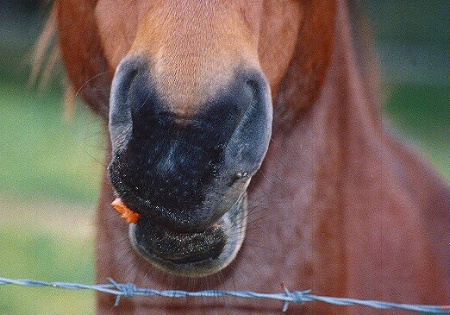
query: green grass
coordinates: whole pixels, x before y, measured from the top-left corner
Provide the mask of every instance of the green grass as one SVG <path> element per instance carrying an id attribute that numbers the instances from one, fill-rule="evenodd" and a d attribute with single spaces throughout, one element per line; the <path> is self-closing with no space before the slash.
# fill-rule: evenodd
<path id="1" fill-rule="evenodd" d="M 5 277 L 15 278 L 42 279 L 48 281 L 80 282 L 88 284 L 93 283 L 92 241 L 77 242 L 72 239 L 59 238 L 53 233 L 45 233 L 34 231 L 29 232 L 25 229 L 15 230 L 10 228 L 0 230 L 0 242 L 2 246 L 0 264 L 1 275 Z M 87 291 L 82 292 L 53 289 L 32 288 L 9 286 L 1 286 L 0 291 L 0 314 L 7 315 L 23 314 L 84 314 L 93 313 L 94 305 L 94 293 Z"/>
<path id="2" fill-rule="evenodd" d="M 22 194 L 31 198 L 36 196 L 56 198 L 69 201 L 78 202 L 93 203 L 97 199 L 101 170 L 104 167 L 102 133 L 99 122 L 86 110 L 79 109 L 78 114 L 71 123 L 64 123 L 63 116 L 62 97 L 58 94 L 53 94 L 41 96 L 20 86 L 8 85 L 0 85 L 0 155 L 0 192 Z"/>
<path id="3" fill-rule="evenodd" d="M 52 281 L 74 282 L 90 284 L 94 283 L 93 266 L 94 214 L 99 192 L 100 177 L 104 162 L 104 145 L 100 122 L 85 109 L 81 107 L 71 123 L 63 123 L 62 95 L 51 91 L 40 94 L 18 85 L 2 83 L 0 87 L 0 200 L 1 207 L 0 234 L 0 277 L 25 278 Z M 46 288 L 32 288 L 9 286 L 0 286 L 0 315 L 29 314 L 93 314 L 95 307 L 95 293 L 87 291 L 80 292 Z"/>
<path id="4" fill-rule="evenodd" d="M 15 279 L 32 279 L 48 281 L 73 282 L 90 284 L 94 282 L 93 267 L 93 239 L 94 223 L 93 219 L 94 211 L 88 212 L 84 207 L 68 203 L 60 203 L 53 201 L 37 201 L 21 200 L 20 196 L 10 196 L 6 198 L 0 196 L 0 203 L 2 207 L 2 219 L 0 223 L 0 276 Z M 26 314 L 93 314 L 95 302 L 95 294 L 90 291 L 71 291 L 49 288 L 37 288 L 2 285 L 0 289 L 0 314 L 5 315 Z"/>

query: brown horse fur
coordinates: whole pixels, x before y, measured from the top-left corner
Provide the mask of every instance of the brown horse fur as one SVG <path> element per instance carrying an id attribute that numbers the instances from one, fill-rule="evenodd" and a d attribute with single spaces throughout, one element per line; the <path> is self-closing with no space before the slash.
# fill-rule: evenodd
<path id="1" fill-rule="evenodd" d="M 174 32 L 170 28 L 179 27 L 176 14 L 199 13 L 199 22 L 190 21 L 177 31 L 186 36 L 194 35 L 195 27 L 208 28 L 209 38 L 200 38 L 197 48 L 181 37 L 178 43 L 189 51 L 185 54 L 175 51 L 161 57 L 165 65 L 173 65 L 165 74 L 179 76 L 174 82 L 160 81 L 167 97 L 183 115 L 192 115 L 199 98 L 209 98 L 208 91 L 201 95 L 192 94 L 207 80 L 224 80 L 241 55 L 248 62 L 260 65 L 270 84 L 274 109 L 274 131 L 264 163 L 250 184 L 248 226 L 244 243 L 236 259 L 224 271 L 202 278 L 176 277 L 154 268 L 133 250 L 128 239 L 127 225 L 110 206 L 115 197 L 111 185 L 105 175 L 98 215 L 96 281 L 104 283 L 109 276 L 120 282 L 133 282 L 139 286 L 160 289 L 200 290 L 207 289 L 248 290 L 263 292 L 280 292 L 282 282 L 291 290 L 312 289 L 313 294 L 408 303 L 439 304 L 448 302 L 448 191 L 446 185 L 422 160 L 396 140 L 384 127 L 375 99 L 376 91 L 370 71 L 361 68 L 356 56 L 346 1 L 336 0 L 281 1 L 212 1 L 208 11 L 197 10 L 208 1 L 183 1 L 174 8 L 174 1 L 79 1 L 61 0 L 56 3 L 60 47 L 71 83 L 93 110 L 107 118 L 110 86 L 114 71 L 121 59 L 130 52 L 153 54 L 148 41 L 165 41 L 151 33 L 152 27 L 168 28 L 161 31 Z M 228 298 L 196 299 L 139 298 L 125 299 L 114 308 L 114 297 L 99 293 L 98 298 L 98 314 L 280 314 L 281 303 Z M 319 303 L 310 303 L 303 305 L 289 305 L 289 314 L 380 314 L 381 311 L 355 307 L 346 308 Z M 189 68 L 196 63 L 189 59 L 189 54 L 202 54 L 207 71 Z M 149 6 L 160 6 L 156 15 L 145 16 Z M 203 14 L 215 14 L 211 25 L 205 23 Z M 186 68 L 178 69 L 180 57 L 184 57 Z M 177 50 L 176 42 L 168 42 L 167 47 Z M 248 33 L 240 33 L 233 28 L 244 28 Z M 180 85 L 188 91 L 180 96 Z"/>

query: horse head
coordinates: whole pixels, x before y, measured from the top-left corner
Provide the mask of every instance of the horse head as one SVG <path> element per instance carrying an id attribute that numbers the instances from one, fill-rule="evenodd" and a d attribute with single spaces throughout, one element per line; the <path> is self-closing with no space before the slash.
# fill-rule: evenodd
<path id="1" fill-rule="evenodd" d="M 102 53 L 100 57 L 113 75 L 109 100 L 109 130 L 113 155 L 109 167 L 109 178 L 117 195 L 127 207 L 140 215 L 139 221 L 130 225 L 129 234 L 135 249 L 154 265 L 173 274 L 196 277 L 214 273 L 224 268 L 233 260 L 243 241 L 246 223 L 246 190 L 253 176 L 259 169 L 267 151 L 272 132 L 274 100 L 281 94 L 303 94 L 305 101 L 293 106 L 287 102 L 276 104 L 277 122 L 280 126 L 309 104 L 318 92 L 331 51 L 334 8 L 331 1 L 252 1 L 251 5 L 246 1 L 140 1 L 132 2 L 100 0 L 86 5 L 95 23 Z M 283 82 L 299 76 L 303 77 L 295 86 L 283 91 Z M 312 47 L 310 37 L 321 31 L 321 40 L 315 40 Z M 60 16 L 70 9 L 60 3 Z M 293 57 L 302 54 L 291 72 Z M 318 11 L 324 19 L 315 19 Z"/>

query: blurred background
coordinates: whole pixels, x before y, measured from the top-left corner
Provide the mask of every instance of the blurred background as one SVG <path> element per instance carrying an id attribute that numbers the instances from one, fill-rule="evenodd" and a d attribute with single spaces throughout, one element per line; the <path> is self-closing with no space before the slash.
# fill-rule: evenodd
<path id="1" fill-rule="evenodd" d="M 48 15 L 50 5 L 38 0 L 0 0 L 0 277 L 84 283 L 94 283 L 93 251 L 95 224 L 95 209 L 99 191 L 100 177 L 104 164 L 103 157 L 105 136 L 100 121 L 79 102 L 76 114 L 70 122 L 65 121 L 63 103 L 63 70 L 55 71 L 45 89 L 29 83 L 32 49 Z M 420 149 L 446 180 L 450 179 L 449 142 L 448 33 L 449 6 L 447 1 L 436 0 L 359 1 L 365 8 L 372 24 L 381 65 L 384 103 L 383 110 L 399 136 Z M 26 288 L 11 286 L 0 286 L 0 314 L 94 314 L 94 293 L 40 288 Z"/>

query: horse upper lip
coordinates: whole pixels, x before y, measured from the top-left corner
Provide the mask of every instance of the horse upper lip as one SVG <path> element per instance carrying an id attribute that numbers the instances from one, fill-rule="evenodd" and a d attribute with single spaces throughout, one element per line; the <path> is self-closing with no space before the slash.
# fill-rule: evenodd
<path id="1" fill-rule="evenodd" d="M 129 224 L 129 235 L 133 246 L 145 259 L 158 268 L 175 275 L 194 277 L 199 277 L 214 273 L 226 267 L 233 260 L 241 246 L 245 232 L 247 208 L 246 203 L 246 195 L 243 195 L 236 204 L 217 221 L 205 230 L 185 233 L 160 224 L 149 216 L 145 216 L 135 223 Z"/>
<path id="2" fill-rule="evenodd" d="M 123 184 L 123 182 L 114 180 L 113 185 L 117 195 L 128 208 L 140 215 L 140 220 L 145 219 L 155 222 L 177 233 L 184 233 L 203 232 L 215 223 L 214 221 L 207 225 L 201 225 L 194 215 L 182 210 L 170 210 L 161 205 L 155 204 L 149 200 L 144 199 L 127 186 Z"/>
<path id="3" fill-rule="evenodd" d="M 233 192 L 234 196 L 224 196 L 214 195 L 214 198 L 221 198 L 219 203 L 204 202 L 197 208 L 182 209 L 176 208 L 170 208 L 147 199 L 139 194 L 128 185 L 123 182 L 119 176 L 115 175 L 111 177 L 111 181 L 115 190 L 116 194 L 128 208 L 139 214 L 141 219 L 147 219 L 166 227 L 169 230 L 179 233 L 187 233 L 202 232 L 208 229 L 219 221 L 225 212 L 232 208 L 239 200 L 247 187 L 249 180 L 245 176 L 239 179 L 240 183 L 237 188 L 237 193 Z M 246 178 L 245 182 L 241 181 Z"/>

